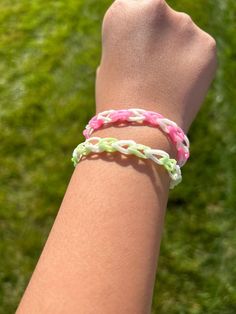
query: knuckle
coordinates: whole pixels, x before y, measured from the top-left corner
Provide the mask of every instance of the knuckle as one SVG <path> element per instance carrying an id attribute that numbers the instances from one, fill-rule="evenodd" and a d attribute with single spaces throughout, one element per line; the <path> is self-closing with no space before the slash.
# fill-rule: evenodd
<path id="1" fill-rule="evenodd" d="M 161 17 L 160 18 L 165 16 L 167 11 L 168 6 L 167 5 L 165 1 L 166 0 L 150 0 L 146 2 L 147 8 L 149 13 L 148 13 L 150 18 L 154 18 L 156 20 L 157 17 Z"/>
<path id="2" fill-rule="evenodd" d="M 190 24 L 188 23 L 193 23 L 191 16 L 184 12 L 178 12 L 178 13 L 180 20 L 184 22 L 185 23 Z"/>
<path id="3" fill-rule="evenodd" d="M 217 43 L 215 39 L 209 34 L 205 32 L 204 33 L 204 34 L 206 45 L 210 51 L 214 54 L 216 54 L 217 48 Z"/>
<path id="4" fill-rule="evenodd" d="M 164 7 L 166 4 L 165 0 L 152 0 L 150 1 L 158 7 Z"/>
<path id="5" fill-rule="evenodd" d="M 165 0 L 149 0 L 151 6 L 155 8 L 155 9 L 159 11 L 165 9 L 167 6 Z"/>
<path id="6" fill-rule="evenodd" d="M 217 44 L 216 41 L 213 37 L 209 35 L 208 42 L 210 47 L 214 50 L 218 49 L 217 48 Z"/>

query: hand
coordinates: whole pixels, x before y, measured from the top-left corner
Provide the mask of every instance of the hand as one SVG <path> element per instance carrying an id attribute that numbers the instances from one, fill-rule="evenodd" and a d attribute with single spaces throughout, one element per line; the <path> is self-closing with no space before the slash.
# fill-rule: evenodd
<path id="1" fill-rule="evenodd" d="M 216 71 L 217 66 L 216 43 L 214 39 L 195 24 L 187 14 L 171 9 L 164 0 L 116 0 L 107 11 L 103 20 L 102 35 L 102 56 L 100 65 L 97 71 L 96 86 L 96 108 L 97 112 L 109 109 L 127 108 L 134 107 L 155 111 L 161 113 L 174 121 L 187 132 L 201 105 Z"/>

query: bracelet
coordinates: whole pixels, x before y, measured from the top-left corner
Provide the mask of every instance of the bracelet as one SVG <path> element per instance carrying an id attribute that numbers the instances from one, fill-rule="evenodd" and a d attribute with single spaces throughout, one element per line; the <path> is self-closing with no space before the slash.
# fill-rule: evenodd
<path id="1" fill-rule="evenodd" d="M 165 118 L 160 114 L 155 112 L 137 108 L 131 108 L 133 109 L 111 110 L 104 111 L 93 117 L 86 126 L 84 132 L 83 130 L 83 134 L 87 140 L 94 131 L 100 128 L 104 125 L 110 124 L 118 121 L 121 122 L 144 122 L 142 121 L 148 122 L 151 126 L 158 127 L 164 132 L 165 132 L 172 142 L 176 147 L 177 151 L 177 156 L 178 164 L 182 167 L 186 162 L 190 155 L 189 150 L 190 144 L 188 138 L 185 134 L 183 130 L 174 122 L 170 120 Z"/>
<path id="2" fill-rule="evenodd" d="M 171 159 L 168 153 L 162 150 L 153 149 L 145 145 L 139 144 L 132 140 L 119 140 L 115 138 L 108 138 L 92 137 L 79 144 L 74 150 L 71 159 L 75 166 L 79 163 L 83 156 L 86 156 L 93 152 L 94 153 L 100 153 L 105 152 L 112 153 L 118 151 L 123 154 L 128 155 L 132 154 L 144 159 L 149 159 L 153 160 L 156 164 L 161 165 L 167 170 L 169 175 L 171 179 L 170 187 L 171 189 L 181 182 L 182 179 L 180 167 L 175 159 Z M 159 158 L 156 156 L 160 156 Z"/>

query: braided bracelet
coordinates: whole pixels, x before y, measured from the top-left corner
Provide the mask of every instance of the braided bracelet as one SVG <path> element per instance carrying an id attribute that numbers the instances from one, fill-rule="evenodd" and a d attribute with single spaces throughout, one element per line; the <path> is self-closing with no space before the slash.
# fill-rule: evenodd
<path id="1" fill-rule="evenodd" d="M 180 167 L 175 159 L 171 159 L 168 153 L 162 150 L 153 149 L 145 145 L 139 144 L 132 140 L 119 140 L 115 138 L 108 138 L 92 137 L 81 143 L 74 149 L 71 159 L 75 166 L 78 164 L 83 156 L 86 156 L 93 152 L 94 153 L 108 152 L 111 153 L 117 151 L 123 154 L 127 155 L 132 154 L 144 159 L 150 159 L 154 161 L 157 165 L 163 165 L 168 172 L 171 179 L 170 188 L 174 188 L 182 179 Z M 159 158 L 156 156 L 160 156 Z"/>
<path id="2" fill-rule="evenodd" d="M 170 120 L 165 118 L 160 114 L 158 113 L 137 108 L 130 109 L 114 110 L 109 110 L 99 113 L 90 120 L 83 132 L 83 134 L 87 140 L 90 137 L 94 130 L 98 129 L 104 125 L 110 124 L 118 121 L 121 122 L 143 122 L 143 121 L 147 122 L 152 126 L 161 128 L 162 131 L 166 133 L 172 142 L 176 146 L 177 152 L 177 156 L 178 164 L 182 167 L 186 162 L 189 157 L 189 141 L 183 130 L 174 122 Z"/>

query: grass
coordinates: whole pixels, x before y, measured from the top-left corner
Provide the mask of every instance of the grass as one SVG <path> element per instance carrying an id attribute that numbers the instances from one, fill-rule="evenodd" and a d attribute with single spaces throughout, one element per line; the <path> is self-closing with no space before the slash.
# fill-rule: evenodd
<path id="1" fill-rule="evenodd" d="M 81 133 L 85 125 L 94 112 L 94 82 L 95 72 L 100 56 L 100 30 L 103 14 L 112 1 L 78 0 L 58 1 L 26 0 L 2 0 L 0 4 L 0 143 L 0 228 L 1 232 L 0 251 L 0 314 L 13 314 L 34 268 L 54 220 L 73 170 L 73 166 L 70 161 L 72 149 L 83 139 Z M 199 115 L 192 127 L 189 134 L 192 156 L 183 171 L 184 181 L 170 195 L 154 293 L 152 313 L 165 314 L 231 314 L 236 313 L 236 235 L 235 231 L 236 219 L 235 211 L 236 197 L 236 146 L 235 142 L 236 126 L 236 90 L 234 84 L 236 69 L 236 2 L 232 0 L 168 1 L 175 9 L 189 13 L 197 24 L 214 36 L 218 42 L 219 68 L 217 76 Z"/>

